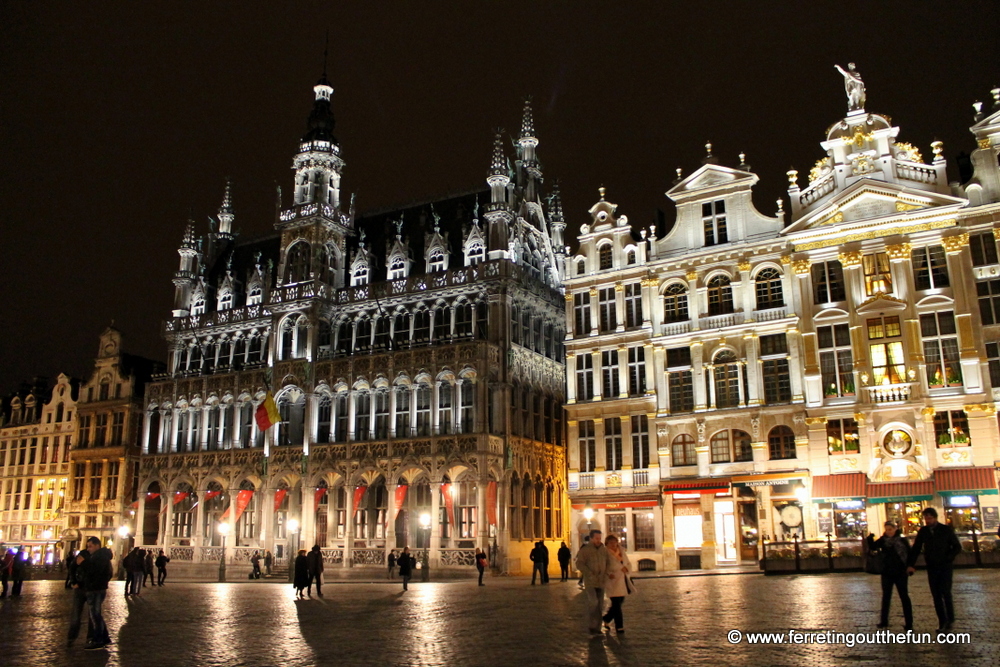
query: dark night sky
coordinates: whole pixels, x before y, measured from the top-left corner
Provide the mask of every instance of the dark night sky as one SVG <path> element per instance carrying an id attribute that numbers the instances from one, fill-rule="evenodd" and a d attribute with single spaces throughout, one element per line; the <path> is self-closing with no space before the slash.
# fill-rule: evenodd
<path id="1" fill-rule="evenodd" d="M 338 135 L 347 164 L 344 186 L 363 211 L 481 186 L 488 166 L 494 126 L 517 132 L 523 94 L 534 94 L 540 154 L 547 178 L 559 177 L 571 229 L 583 222 L 601 184 L 633 223 L 650 224 L 679 165 L 687 174 L 699 166 L 707 139 L 722 162 L 735 167 L 741 150 L 762 180 L 754 197 L 761 211 L 771 215 L 786 186 L 785 170 L 795 165 L 804 183 L 827 127 L 847 113 L 842 81 L 833 64 L 855 61 L 867 85 L 869 111 L 887 113 L 928 159 L 931 140 L 942 139 L 948 159 L 973 148 L 971 103 L 1000 81 L 997 3 L 687 3 L 640 3 L 646 10 L 614 8 L 613 3 L 488 1 L 456 3 L 345 2 L 245 3 L 4 3 L 0 12 L 0 227 L 3 306 L 0 310 L 0 394 L 33 375 L 86 374 L 92 366 L 99 333 L 114 319 L 130 352 L 165 359 L 160 327 L 171 306 L 178 245 L 190 208 L 203 233 L 220 204 L 225 176 L 233 177 L 237 227 L 246 238 L 272 229 L 275 182 L 291 192 L 291 160 L 311 106 L 312 86 L 321 74 L 324 31 L 330 30 L 330 68 Z"/>

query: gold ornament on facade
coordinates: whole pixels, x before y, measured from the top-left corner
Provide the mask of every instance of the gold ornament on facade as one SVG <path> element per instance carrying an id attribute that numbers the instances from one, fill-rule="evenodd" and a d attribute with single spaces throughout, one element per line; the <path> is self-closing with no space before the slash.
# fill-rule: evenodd
<path id="1" fill-rule="evenodd" d="M 978 148 L 984 150 L 992 148 L 991 140 L 988 138 L 978 139 Z"/>
<path id="2" fill-rule="evenodd" d="M 797 252 L 806 251 L 841 245 L 852 242 L 879 238 L 889 235 L 905 235 L 955 226 L 957 222 L 956 218 L 946 220 L 936 220 L 931 222 L 912 225 L 904 227 L 891 227 L 887 225 L 891 220 L 880 223 L 877 228 L 870 231 L 860 232 L 839 237 L 794 245 Z"/>
<path id="3" fill-rule="evenodd" d="M 816 162 L 812 169 L 810 170 L 808 178 L 810 184 L 822 177 L 827 172 L 831 170 L 831 161 L 828 156 L 816 161 Z"/>
<path id="4" fill-rule="evenodd" d="M 781 264 L 786 265 L 790 264 L 792 262 L 792 258 L 791 255 L 783 255 L 780 259 Z"/>
<path id="5" fill-rule="evenodd" d="M 859 426 L 863 425 L 865 422 L 865 414 L 863 413 L 855 413 L 854 416 L 855 421 L 856 421 Z"/>
<path id="6" fill-rule="evenodd" d="M 565 295 L 565 300 L 568 302 L 572 302 L 574 299 L 575 294 L 567 292 Z"/>
<path id="7" fill-rule="evenodd" d="M 919 205 L 909 203 L 901 201 L 897 201 L 895 205 L 895 210 L 898 212 L 904 212 L 920 208 Z"/>
<path id="8" fill-rule="evenodd" d="M 862 262 L 862 253 L 859 251 L 847 251 L 839 253 L 838 257 L 841 263 L 845 267 L 849 267 L 860 266 Z"/>
<path id="9" fill-rule="evenodd" d="M 616 283 L 614 288 L 616 292 L 622 292 L 624 291 L 624 287 L 623 283 L 619 282 L 617 283 Z"/>
<path id="10" fill-rule="evenodd" d="M 596 287 L 592 287 L 589 291 L 590 296 L 593 297 L 597 297 L 598 295 L 598 290 Z"/>
<path id="11" fill-rule="evenodd" d="M 942 238 L 942 245 L 945 247 L 946 253 L 954 253 L 961 252 L 962 248 L 969 245 L 969 233 L 962 233 L 955 235 L 947 236 Z"/>
<path id="12" fill-rule="evenodd" d="M 1000 240 L 1000 228 L 999 228 L 994 227 L 992 231 L 993 231 L 994 238 Z"/>
<path id="13" fill-rule="evenodd" d="M 870 142 L 874 140 L 874 132 L 865 133 L 859 125 L 855 130 L 854 135 L 850 137 L 844 137 L 844 144 L 853 144 L 858 148 L 863 147 L 865 143 Z"/>
<path id="14" fill-rule="evenodd" d="M 748 261 L 743 261 L 738 264 L 739 271 L 744 272 L 749 272 L 752 267 L 751 263 Z"/>
<path id="15" fill-rule="evenodd" d="M 654 277 L 648 278 L 641 280 L 641 285 L 644 287 L 658 287 L 659 283 L 658 279 Z"/>
<path id="16" fill-rule="evenodd" d="M 798 275 L 807 275 L 810 271 L 811 261 L 808 259 L 802 259 L 798 260 L 794 260 L 792 263 L 793 271 Z"/>
<path id="17" fill-rule="evenodd" d="M 891 260 L 905 260 L 911 257 L 912 244 L 908 243 L 902 243 L 900 244 L 887 245 L 886 250 L 888 255 Z"/>
<path id="18" fill-rule="evenodd" d="M 805 419 L 805 423 L 810 426 L 826 424 L 827 420 L 825 417 L 808 417 Z"/>
<path id="19" fill-rule="evenodd" d="M 920 150 L 908 142 L 897 142 L 893 145 L 897 152 L 896 154 L 896 158 L 913 162 L 922 163 L 923 159 Z"/>
<path id="20" fill-rule="evenodd" d="M 698 275 L 696 271 L 690 271 L 685 274 L 686 279 L 689 281 L 694 281 L 697 279 Z"/>
<path id="21" fill-rule="evenodd" d="M 996 415 L 996 408 L 994 404 L 972 404 L 963 406 L 966 412 L 982 412 L 989 416 Z"/>

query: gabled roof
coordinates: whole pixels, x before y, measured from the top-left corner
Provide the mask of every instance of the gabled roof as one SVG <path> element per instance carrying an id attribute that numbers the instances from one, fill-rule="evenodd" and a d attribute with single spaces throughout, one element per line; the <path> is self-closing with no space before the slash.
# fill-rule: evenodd
<path id="1" fill-rule="evenodd" d="M 665 195 L 678 203 L 682 200 L 700 195 L 703 191 L 728 186 L 738 186 L 748 188 L 754 185 L 760 179 L 757 175 L 751 172 L 731 168 L 716 164 L 709 163 L 704 165 L 672 187 Z"/>

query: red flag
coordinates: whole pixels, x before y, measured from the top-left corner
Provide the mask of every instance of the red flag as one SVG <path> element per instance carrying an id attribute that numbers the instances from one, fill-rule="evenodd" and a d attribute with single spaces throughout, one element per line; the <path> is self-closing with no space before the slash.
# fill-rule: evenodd
<path id="1" fill-rule="evenodd" d="M 405 501 L 409 485 L 401 484 L 396 486 L 395 493 L 395 509 L 397 517 Z"/>
<path id="2" fill-rule="evenodd" d="M 175 496 L 172 504 L 175 505 L 181 502 L 189 496 L 191 492 L 175 492 Z M 166 512 L 167 507 L 165 503 L 160 511 L 161 514 Z"/>
<path id="3" fill-rule="evenodd" d="M 146 501 L 152 500 L 160 496 L 160 493 L 150 492 L 146 494 Z M 138 508 L 139 503 L 138 499 L 132 503 L 131 508 Z"/>
<path id="4" fill-rule="evenodd" d="M 219 490 L 217 491 L 207 491 L 204 496 L 204 500 L 207 501 L 222 494 L 224 491 Z"/>
<path id="5" fill-rule="evenodd" d="M 274 511 L 279 511 L 282 504 L 288 492 L 288 489 L 276 489 L 274 497 Z"/>
<path id="6" fill-rule="evenodd" d="M 457 492 L 457 487 L 453 487 L 451 483 L 443 483 L 441 486 L 441 491 L 444 496 L 444 498 L 449 524 L 453 527 L 455 526 L 454 503 L 454 497 L 452 493 L 452 488 L 455 488 Z"/>
<path id="7" fill-rule="evenodd" d="M 236 510 L 234 522 L 238 521 L 242 514 L 249 504 L 254 492 L 253 490 L 240 490 L 237 495 L 236 502 Z M 220 518 L 220 521 L 226 521 L 233 506 L 229 506 Z"/>
<path id="8" fill-rule="evenodd" d="M 353 506 L 355 513 L 359 508 L 359 506 L 362 499 L 367 488 L 366 486 L 360 486 L 355 488 L 354 493 L 353 502 Z"/>
<path id="9" fill-rule="evenodd" d="M 318 508 L 320 501 L 327 492 L 327 487 L 318 487 L 315 492 L 314 505 Z"/>
<path id="10" fill-rule="evenodd" d="M 489 525 L 498 525 L 497 518 L 497 481 L 489 481 L 487 489 L 487 512 Z"/>

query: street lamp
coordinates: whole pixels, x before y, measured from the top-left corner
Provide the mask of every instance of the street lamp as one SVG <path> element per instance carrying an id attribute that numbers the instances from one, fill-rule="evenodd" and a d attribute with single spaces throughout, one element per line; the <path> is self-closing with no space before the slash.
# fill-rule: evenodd
<path id="1" fill-rule="evenodd" d="M 425 548 L 423 554 L 421 568 L 421 580 L 425 582 L 429 581 L 429 556 L 430 536 L 431 516 L 427 513 L 422 513 L 419 518 L 420 526 L 427 531 L 426 534 Z"/>
<path id="2" fill-rule="evenodd" d="M 222 553 L 220 558 L 219 573 L 219 582 L 223 584 L 226 580 L 226 538 L 230 530 L 230 525 L 226 522 L 220 522 L 217 529 L 222 538 Z"/>
<path id="3" fill-rule="evenodd" d="M 294 574 L 295 560 L 298 543 L 298 537 L 297 532 L 300 526 L 299 521 L 293 518 L 287 520 L 286 525 L 289 535 L 289 545 L 290 545 L 288 557 L 289 567 L 289 582 L 294 582 Z M 291 540 L 294 535 L 295 541 Z"/>

